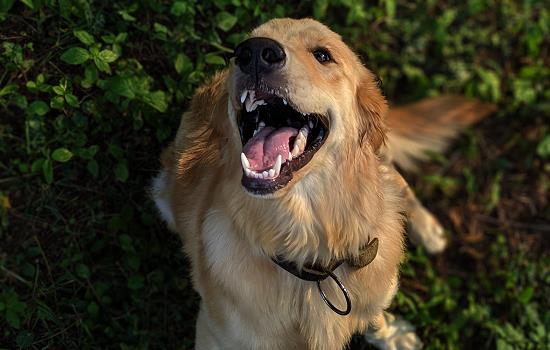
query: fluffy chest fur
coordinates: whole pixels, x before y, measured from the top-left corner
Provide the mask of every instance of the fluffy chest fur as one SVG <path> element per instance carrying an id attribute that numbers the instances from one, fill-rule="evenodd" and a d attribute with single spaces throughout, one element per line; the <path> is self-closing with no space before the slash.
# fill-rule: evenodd
<path id="1" fill-rule="evenodd" d="M 402 253 L 402 232 L 398 201 L 399 197 L 390 173 L 377 174 L 381 180 L 380 189 L 362 196 L 377 196 L 379 205 L 376 217 L 367 222 L 365 217 L 373 208 L 361 207 L 363 201 L 359 200 L 350 208 L 345 205 L 343 194 L 318 194 L 324 200 L 325 195 L 333 198 L 324 205 L 315 206 L 317 198 L 295 193 L 293 199 L 283 205 L 270 205 L 268 200 L 258 205 L 231 182 L 239 180 L 230 177 L 223 182 L 217 181 L 220 170 L 211 169 L 208 176 L 199 178 L 191 184 L 178 180 L 178 174 L 162 173 L 157 180 L 157 194 L 158 208 L 169 208 L 165 218 L 173 218 L 174 229 L 182 235 L 187 253 L 191 260 L 194 285 L 201 296 L 203 320 L 223 349 L 337 349 L 343 347 L 354 332 L 365 329 L 372 317 L 388 306 L 397 288 L 397 271 Z M 379 254 L 368 267 L 356 270 L 343 265 L 335 271 L 350 293 L 353 312 L 347 316 L 338 316 L 324 304 L 314 282 L 302 281 L 274 264 L 269 257 L 276 253 L 299 260 L 318 258 L 321 262 L 327 255 L 340 253 L 331 246 L 341 247 L 343 241 L 360 242 L 369 236 L 380 238 Z M 342 308 L 344 299 L 333 282 L 327 280 L 321 283 L 330 300 Z M 340 238 L 327 239 L 326 231 L 333 238 L 335 230 L 339 231 Z M 305 181 L 320 181 L 314 177 Z M 338 210 L 338 200 L 343 200 Z"/>

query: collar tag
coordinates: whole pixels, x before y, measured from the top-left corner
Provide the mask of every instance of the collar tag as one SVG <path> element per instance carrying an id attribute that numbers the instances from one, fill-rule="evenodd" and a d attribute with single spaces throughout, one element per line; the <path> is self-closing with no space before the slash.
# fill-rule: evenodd
<path id="1" fill-rule="evenodd" d="M 374 238 L 373 240 L 369 240 L 366 246 L 360 250 L 359 256 L 350 258 L 346 260 L 349 266 L 359 269 L 364 267 L 371 263 L 375 258 L 377 254 L 378 248 L 378 238 Z"/>

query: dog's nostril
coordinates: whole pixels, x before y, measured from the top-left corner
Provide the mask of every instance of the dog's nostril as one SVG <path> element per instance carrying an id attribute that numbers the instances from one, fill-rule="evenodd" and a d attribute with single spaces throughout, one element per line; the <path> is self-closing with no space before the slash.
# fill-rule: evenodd
<path id="1" fill-rule="evenodd" d="M 252 58 L 252 51 L 248 48 L 242 48 L 244 49 L 240 50 L 239 51 L 236 56 L 236 57 L 240 65 L 241 64 L 245 65 L 249 64 Z"/>
<path id="2" fill-rule="evenodd" d="M 266 48 L 262 51 L 261 55 L 263 60 L 269 63 L 275 63 L 280 62 L 284 58 L 281 54 L 276 52 L 274 49 L 270 48 Z"/>
<path id="3" fill-rule="evenodd" d="M 286 56 L 283 47 L 273 39 L 260 37 L 254 37 L 246 40 L 239 44 L 235 50 L 235 62 L 239 67 L 242 72 L 252 76 L 257 80 L 261 74 L 268 74 L 284 66 Z"/>

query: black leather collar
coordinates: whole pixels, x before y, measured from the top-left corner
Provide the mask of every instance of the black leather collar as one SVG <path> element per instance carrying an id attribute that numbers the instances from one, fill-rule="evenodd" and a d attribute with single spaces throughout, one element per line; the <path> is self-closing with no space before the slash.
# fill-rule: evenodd
<path id="1" fill-rule="evenodd" d="M 300 270 L 295 262 L 286 260 L 280 256 L 272 258 L 273 262 L 283 269 L 300 279 L 307 281 L 312 281 L 317 283 L 318 289 L 321 296 L 326 305 L 339 315 L 348 315 L 351 311 L 351 302 L 347 290 L 338 278 L 334 275 L 333 271 L 345 262 L 351 267 L 357 269 L 363 268 L 372 262 L 377 255 L 378 247 L 378 238 L 369 239 L 367 243 L 360 251 L 359 256 L 345 259 L 331 261 L 330 265 L 324 266 L 317 264 L 305 264 Z M 342 310 L 337 308 L 329 301 L 321 287 L 320 282 L 329 277 L 331 277 L 341 290 L 346 300 L 346 309 Z"/>

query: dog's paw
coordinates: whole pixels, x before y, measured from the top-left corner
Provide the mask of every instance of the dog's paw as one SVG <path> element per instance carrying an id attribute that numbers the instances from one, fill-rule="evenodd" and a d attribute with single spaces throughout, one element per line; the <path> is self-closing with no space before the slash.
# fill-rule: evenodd
<path id="1" fill-rule="evenodd" d="M 433 254 L 441 253 L 446 248 L 447 242 L 447 238 L 445 237 L 444 230 L 442 226 L 432 213 L 430 213 L 425 207 L 420 207 L 413 213 L 409 219 L 408 226 L 409 236 L 413 244 L 424 246 L 428 253 Z"/>
<path id="2" fill-rule="evenodd" d="M 383 316 L 385 321 L 383 327 L 375 331 L 367 331 L 365 334 L 365 338 L 367 342 L 382 350 L 417 350 L 422 349 L 423 344 L 416 334 L 413 326 L 408 322 L 402 319 L 396 317 L 390 313 L 384 312 Z"/>

